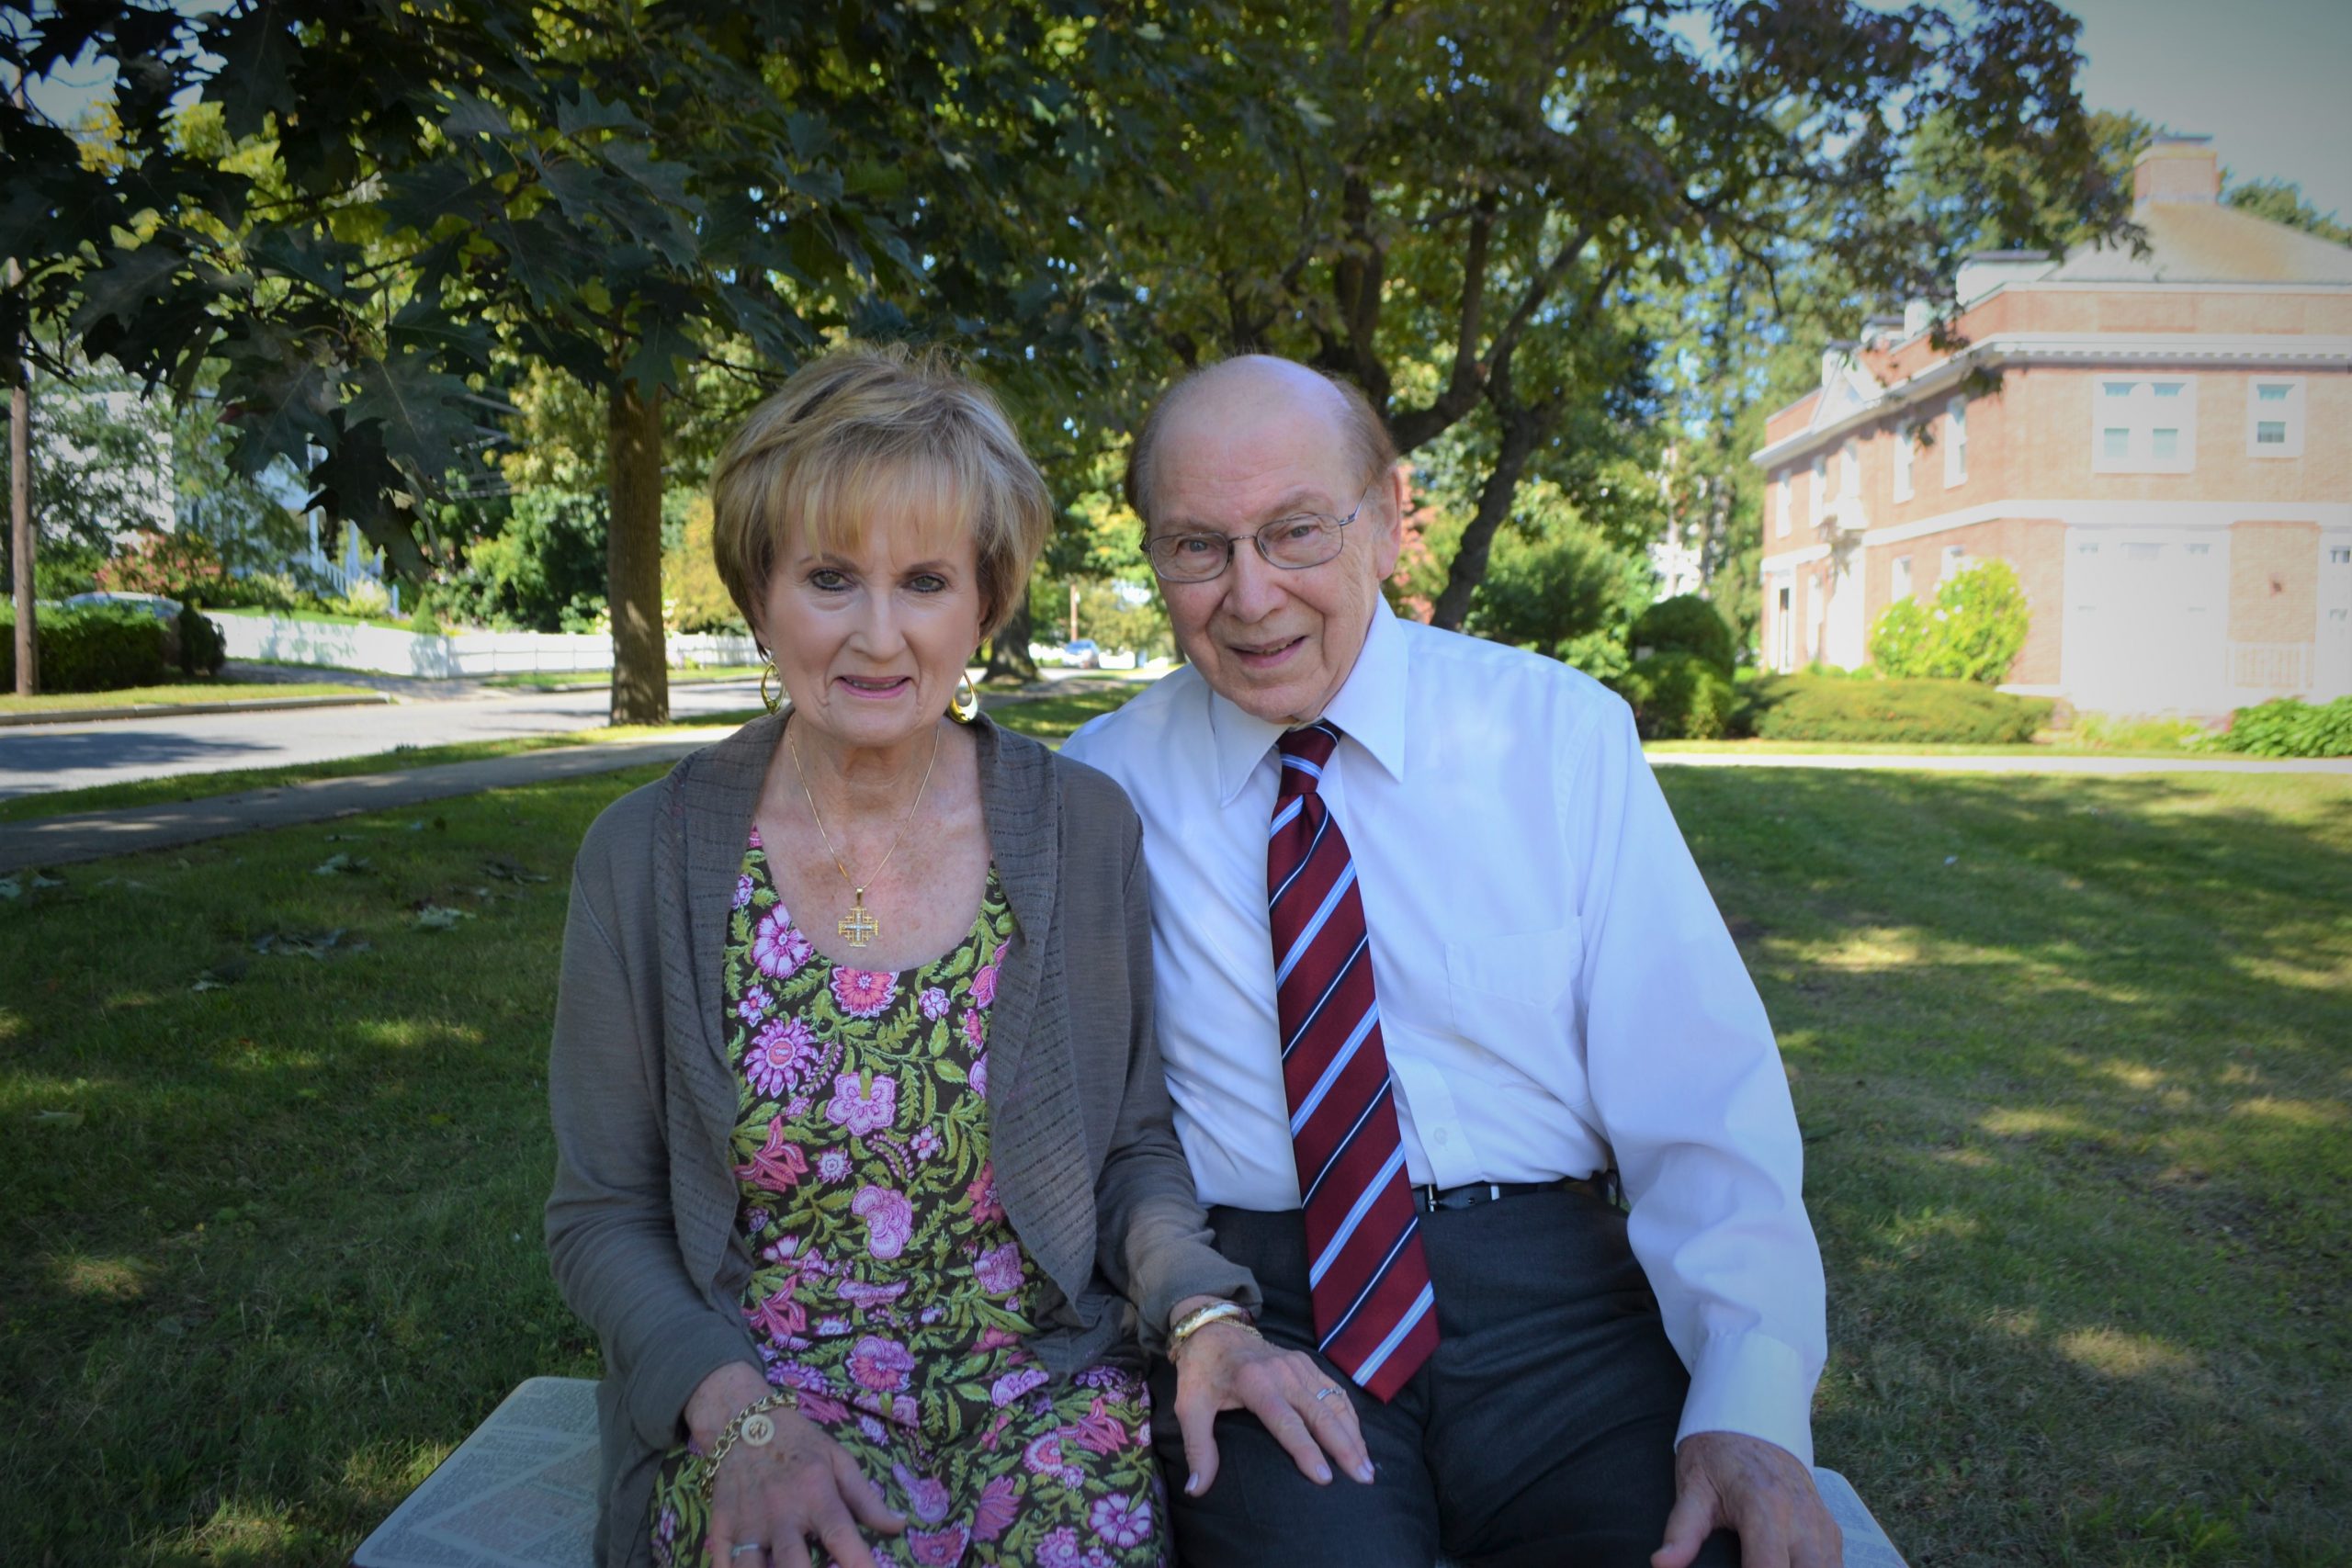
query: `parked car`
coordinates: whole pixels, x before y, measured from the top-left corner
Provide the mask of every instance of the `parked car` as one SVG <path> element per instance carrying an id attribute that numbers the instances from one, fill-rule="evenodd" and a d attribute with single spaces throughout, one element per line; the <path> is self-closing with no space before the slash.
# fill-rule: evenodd
<path id="1" fill-rule="evenodd" d="M 101 607 L 117 607 L 142 611 L 167 624 L 175 622 L 183 607 L 180 602 L 157 594 L 92 592 L 72 595 L 62 601 L 62 607 L 70 610 Z"/>
<path id="2" fill-rule="evenodd" d="M 1065 664 L 1080 669 L 1100 669 L 1101 656 L 1097 643 L 1091 639 L 1080 638 L 1067 642 L 1063 650 Z"/>

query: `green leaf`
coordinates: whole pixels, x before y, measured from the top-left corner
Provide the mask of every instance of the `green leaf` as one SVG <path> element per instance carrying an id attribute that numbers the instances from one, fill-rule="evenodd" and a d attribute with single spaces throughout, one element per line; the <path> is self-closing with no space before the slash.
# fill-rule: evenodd
<path id="1" fill-rule="evenodd" d="M 357 249 L 311 232 L 287 228 L 266 230 L 248 244 L 248 255 L 268 270 L 308 282 L 331 297 L 341 298 L 348 292 L 346 267 L 360 257 Z"/>
<path id="2" fill-rule="evenodd" d="M 222 64 L 206 85 L 206 96 L 221 104 L 223 127 L 231 137 L 240 141 L 263 133 L 266 115 L 277 113 L 281 122 L 299 107 L 290 73 L 299 45 L 288 19 L 279 16 L 277 6 L 263 4 L 232 19 L 214 37 L 210 50 L 221 57 Z"/>
<path id="3" fill-rule="evenodd" d="M 73 316 L 74 330 L 85 334 L 94 324 L 111 319 L 119 319 L 127 327 L 135 322 L 142 308 L 170 295 L 172 282 L 184 265 L 183 257 L 163 245 L 146 245 L 134 250 L 114 248 L 107 266 L 85 281 L 83 305 Z"/>
<path id="4" fill-rule="evenodd" d="M 626 106 L 599 99 L 592 91 L 583 88 L 576 98 L 559 97 L 557 124 L 560 134 L 569 137 L 593 130 L 631 130 L 650 136 L 650 128 Z"/>
<path id="5" fill-rule="evenodd" d="M 636 383 L 642 393 L 657 387 L 675 388 L 682 384 L 675 367 L 699 358 L 700 347 L 673 317 L 656 313 L 643 329 L 639 347 L 625 366 L 621 375 Z"/>
<path id="6" fill-rule="evenodd" d="M 503 110 L 472 95 L 460 92 L 451 95 L 451 107 L 442 122 L 443 131 L 452 139 L 486 135 L 502 141 L 516 139 L 518 134 Z"/>
<path id="7" fill-rule="evenodd" d="M 449 310 L 432 299 L 421 298 L 413 299 L 398 312 L 386 333 L 387 347 L 397 354 L 431 353 L 458 357 L 478 364 L 487 364 L 492 345 L 489 329 L 478 321 L 459 321 Z"/>

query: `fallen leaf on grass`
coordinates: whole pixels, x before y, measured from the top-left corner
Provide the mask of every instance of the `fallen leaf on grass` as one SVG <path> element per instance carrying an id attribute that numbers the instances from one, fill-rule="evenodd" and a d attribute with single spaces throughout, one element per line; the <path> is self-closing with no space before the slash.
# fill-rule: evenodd
<path id="1" fill-rule="evenodd" d="M 475 918 L 470 912 L 445 906 L 427 904 L 420 908 L 415 915 L 415 923 L 420 930 L 432 931 L 444 931 L 453 929 L 461 920 Z"/>
<path id="2" fill-rule="evenodd" d="M 371 944 L 364 938 L 345 942 L 345 929 L 338 928 L 323 932 L 304 934 L 277 931 L 266 933 L 255 939 L 253 944 L 257 953 L 280 955 L 299 955 L 322 961 L 332 950 L 351 953 L 369 951 Z"/>
<path id="3" fill-rule="evenodd" d="M 356 858 L 345 852 L 337 852 L 313 869 L 313 874 L 324 876 L 339 874 L 356 874 L 370 870 L 370 863 L 363 858 Z"/>
<path id="4" fill-rule="evenodd" d="M 549 874 L 532 872 L 517 863 L 501 858 L 492 858 L 481 863 L 483 871 L 493 878 L 519 883 L 544 883 L 550 880 Z"/>
<path id="5" fill-rule="evenodd" d="M 240 959 L 202 971 L 190 988 L 196 993 L 226 988 L 241 980 L 249 969 L 249 962 Z"/>
<path id="6" fill-rule="evenodd" d="M 35 1112 L 32 1120 L 38 1124 L 54 1125 L 67 1127 L 80 1127 L 85 1120 L 85 1113 L 76 1111 L 42 1111 Z"/>

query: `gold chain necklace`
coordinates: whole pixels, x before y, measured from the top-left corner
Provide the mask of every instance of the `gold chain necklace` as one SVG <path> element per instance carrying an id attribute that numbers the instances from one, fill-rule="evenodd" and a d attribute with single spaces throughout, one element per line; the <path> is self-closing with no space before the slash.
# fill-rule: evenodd
<path id="1" fill-rule="evenodd" d="M 837 932 L 854 948 L 863 948 L 880 932 L 877 919 L 863 906 L 865 888 L 884 872 L 899 847 L 926 790 L 939 751 L 939 731 L 934 725 L 934 742 L 923 778 L 881 863 L 864 883 L 854 877 L 832 845 L 814 801 L 787 725 L 784 735 L 797 776 L 824 846 L 841 875 L 853 890 L 853 905 L 837 924 Z"/>

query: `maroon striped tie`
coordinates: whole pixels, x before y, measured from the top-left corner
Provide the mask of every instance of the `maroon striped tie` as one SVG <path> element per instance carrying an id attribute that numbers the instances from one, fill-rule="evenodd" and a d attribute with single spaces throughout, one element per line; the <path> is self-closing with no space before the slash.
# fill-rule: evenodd
<path id="1" fill-rule="evenodd" d="M 1326 722 L 1285 733 L 1278 744 L 1283 766 L 1268 853 L 1269 896 L 1285 1089 L 1309 1254 L 1310 1291 L 1319 1349 L 1367 1392 L 1390 1400 L 1432 1352 L 1438 1340 L 1432 1291 L 1405 1168 L 1382 1034 L 1366 925 L 1349 849 L 1317 790 L 1340 733 Z"/>

